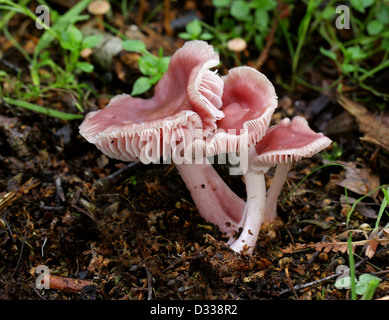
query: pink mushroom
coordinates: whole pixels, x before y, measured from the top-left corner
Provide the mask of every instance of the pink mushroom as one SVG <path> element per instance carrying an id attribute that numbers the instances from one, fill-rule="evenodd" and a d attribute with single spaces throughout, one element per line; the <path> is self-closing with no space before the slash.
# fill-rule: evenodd
<path id="1" fill-rule="evenodd" d="M 161 157 L 165 162 L 171 157 L 188 188 L 201 215 L 207 220 L 218 225 L 222 232 L 228 233 L 235 229 L 235 224 L 240 220 L 245 204 L 224 182 L 215 171 L 211 164 L 194 165 L 185 163 L 182 156 L 183 152 L 194 139 L 203 139 L 205 132 L 211 132 L 216 129 L 216 121 L 221 119 L 225 115 L 220 109 L 222 104 L 221 97 L 223 90 L 223 81 L 217 74 L 209 69 L 219 64 L 219 57 L 210 45 L 202 41 L 192 41 L 187 43 L 172 56 L 168 70 L 156 86 L 154 96 L 149 99 L 135 98 L 126 94 L 119 95 L 113 98 L 105 109 L 88 113 L 80 127 L 80 133 L 84 138 L 110 157 L 124 161 L 140 161 L 146 164 L 159 162 Z"/>
<path id="2" fill-rule="evenodd" d="M 239 154 L 240 164 L 245 180 L 247 195 L 247 199 L 244 211 L 240 213 L 240 217 L 237 228 L 243 227 L 242 234 L 251 234 L 256 240 L 262 223 L 245 223 L 244 217 L 249 216 L 259 219 L 264 215 L 266 196 L 266 187 L 264 175 L 248 167 L 248 160 L 256 155 L 255 144 L 262 139 L 270 123 L 272 115 L 278 104 L 274 87 L 268 79 L 260 72 L 250 67 L 238 67 L 230 70 L 224 78 L 224 88 L 222 98 L 222 106 L 220 110 L 224 112 L 225 117 L 217 122 L 217 131 L 205 140 L 195 139 L 193 150 L 205 150 L 205 155 L 211 155 L 234 152 Z M 235 240 L 232 236 L 228 244 L 232 245 L 232 249 L 239 252 L 241 248 L 233 245 Z"/>
<path id="3" fill-rule="evenodd" d="M 246 210 L 245 215 L 242 219 L 243 226 L 243 230 L 238 239 L 233 239 L 229 243 L 233 250 L 239 252 L 246 250 L 250 255 L 253 251 L 258 235 L 259 229 L 264 222 L 270 222 L 274 220 L 276 216 L 276 211 L 277 199 L 288 173 L 290 166 L 293 161 L 297 161 L 303 158 L 311 157 L 322 150 L 328 147 L 332 141 L 321 133 L 317 133 L 312 130 L 305 119 L 301 117 L 294 117 L 291 122 L 288 118 L 284 119 L 278 124 L 268 129 L 264 137 L 255 146 L 256 155 L 252 156 L 250 160 L 249 170 L 253 173 L 254 184 L 261 185 L 261 190 L 263 190 L 264 178 L 264 174 L 272 167 L 276 165 L 276 172 L 272 184 L 267 193 L 266 203 L 263 196 L 253 199 L 246 200 L 255 202 L 254 208 L 259 207 L 261 211 Z"/>

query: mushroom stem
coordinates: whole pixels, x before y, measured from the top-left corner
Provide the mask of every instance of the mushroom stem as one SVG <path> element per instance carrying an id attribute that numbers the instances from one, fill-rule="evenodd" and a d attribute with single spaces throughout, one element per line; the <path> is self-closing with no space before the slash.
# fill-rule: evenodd
<path id="1" fill-rule="evenodd" d="M 233 242 L 230 246 L 231 249 L 239 253 L 242 251 L 252 255 L 256 243 L 263 220 L 266 198 L 266 185 L 263 171 L 256 171 L 249 169 L 244 175 L 247 192 L 247 199 L 246 203 L 245 214 L 243 226 L 243 230 L 238 239 Z"/>
<path id="2" fill-rule="evenodd" d="M 218 226 L 220 230 L 228 235 L 232 235 L 237 229 L 237 225 L 240 221 L 243 215 L 245 208 L 245 202 L 238 196 L 234 193 L 219 175 L 211 164 L 176 164 L 177 169 L 191 194 L 193 200 L 201 216 L 210 222 Z"/>
<path id="3" fill-rule="evenodd" d="M 265 207 L 264 222 L 270 223 L 273 222 L 277 215 L 277 200 L 288 174 L 290 167 L 290 163 L 284 164 L 277 164 L 272 184 L 271 185 L 267 192 L 266 205 Z"/>

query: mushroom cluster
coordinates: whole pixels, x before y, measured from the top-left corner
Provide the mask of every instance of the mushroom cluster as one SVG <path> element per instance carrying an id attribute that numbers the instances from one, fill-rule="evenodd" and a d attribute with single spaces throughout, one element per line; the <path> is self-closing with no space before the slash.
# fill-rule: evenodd
<path id="1" fill-rule="evenodd" d="M 273 220 L 276 216 L 276 202 L 291 163 L 304 157 L 309 157 L 329 146 L 331 140 L 319 133 L 313 132 L 303 118 L 285 119 L 275 126 L 269 127 L 272 116 L 278 104 L 275 89 L 269 80 L 260 72 L 250 67 L 237 67 L 230 70 L 227 75 L 221 77 L 211 69 L 219 64 L 219 55 L 205 41 L 189 41 L 172 56 L 168 70 L 156 86 L 153 97 L 149 99 L 135 98 L 126 94 L 115 96 L 104 109 L 88 113 L 80 127 L 81 135 L 109 157 L 125 161 L 140 161 L 146 164 L 153 163 L 168 163 L 173 162 L 190 192 L 193 200 L 200 214 L 208 221 L 218 226 L 221 231 L 230 237 L 228 243 L 233 251 L 252 254 L 262 224 Z M 235 154 L 240 162 L 240 169 L 245 179 L 248 200 L 243 200 L 235 194 L 217 173 L 208 158 L 226 154 Z M 266 191 L 264 174 L 273 166 L 277 166 L 272 186 Z M 236 237 L 240 229 L 240 236 Z"/>

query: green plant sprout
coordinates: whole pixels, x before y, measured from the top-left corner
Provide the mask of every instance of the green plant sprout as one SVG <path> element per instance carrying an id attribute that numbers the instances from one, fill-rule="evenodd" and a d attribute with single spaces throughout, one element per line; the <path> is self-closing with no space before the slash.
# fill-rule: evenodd
<path id="1" fill-rule="evenodd" d="M 284 204 L 287 199 L 288 198 L 294 193 L 307 178 L 319 170 L 327 167 L 334 166 L 339 166 L 343 168 L 345 168 L 345 166 L 341 164 L 337 163 L 329 163 L 324 165 L 323 165 L 316 168 L 309 173 L 310 174 L 305 175 L 293 189 L 293 190 L 286 195 L 283 199 L 281 203 Z"/>
<path id="2" fill-rule="evenodd" d="M 350 31 L 354 36 L 346 41 L 339 40 L 339 35 L 335 30 L 334 18 L 335 16 L 335 6 L 338 1 L 332 0 L 327 5 L 325 10 L 315 13 L 316 19 L 315 23 L 322 38 L 326 40 L 330 48 L 319 47 L 321 54 L 332 60 L 339 72 L 339 79 L 347 78 L 353 80 L 355 84 L 377 96 L 384 98 L 385 100 L 389 99 L 389 95 L 369 86 L 365 81 L 373 77 L 380 71 L 389 67 L 389 8 L 388 4 L 382 1 L 367 0 L 363 1 L 359 0 L 350 1 L 351 6 L 349 19 L 351 24 Z"/>
<path id="3" fill-rule="evenodd" d="M 372 190 L 365 195 L 357 199 L 350 208 L 348 204 L 347 189 L 347 187 L 345 187 L 345 193 L 347 204 L 348 212 L 347 210 L 346 224 L 346 228 L 349 228 L 349 221 L 350 223 L 351 216 L 354 211 L 357 204 L 365 198 L 376 192 L 381 189 L 381 191 L 382 189 L 384 194 L 384 198 L 381 204 L 376 223 L 375 228 L 378 229 L 380 221 L 381 218 L 385 209 L 389 202 L 389 195 L 388 197 L 389 187 L 386 185 L 382 185 Z"/>
<path id="4" fill-rule="evenodd" d="M 322 159 L 324 160 L 333 162 L 338 160 L 342 155 L 342 148 L 338 145 L 336 141 L 332 143 L 332 149 L 330 152 L 324 151 L 321 154 Z"/>
<path id="5" fill-rule="evenodd" d="M 93 35 L 84 37 L 80 30 L 72 24 L 66 29 L 68 30 L 60 32 L 60 44 L 63 49 L 70 51 L 69 55 L 65 57 L 65 68 L 66 72 L 71 73 L 76 69 L 78 69 L 84 72 L 88 73 L 93 71 L 94 67 L 91 63 L 79 61 L 80 55 L 82 50 L 95 47 L 102 39 L 102 35 Z"/>
<path id="6" fill-rule="evenodd" d="M 214 18 L 214 26 L 218 33 L 222 33 L 226 34 L 226 40 L 238 37 L 242 37 L 248 42 L 253 41 L 256 46 L 260 51 L 264 46 L 264 41 L 270 30 L 271 19 L 270 18 L 274 10 L 277 6 L 277 0 L 257 0 L 253 1 L 241 0 L 211 0 L 216 10 Z"/>
<path id="7" fill-rule="evenodd" d="M 129 183 L 134 186 L 137 185 L 137 180 L 136 175 L 133 175 L 129 177 L 128 180 Z"/>
<path id="8" fill-rule="evenodd" d="M 349 267 L 350 276 L 342 276 L 338 277 L 334 285 L 338 289 L 350 289 L 351 295 L 352 300 L 357 300 L 357 294 L 362 296 L 360 300 L 371 300 L 373 296 L 376 289 L 381 281 L 378 277 L 370 274 L 364 274 L 360 275 L 357 281 L 355 274 L 355 269 L 354 258 L 352 250 L 352 242 L 351 231 L 348 240 Z"/>
<path id="9" fill-rule="evenodd" d="M 139 77 L 135 82 L 132 90 L 131 95 L 139 95 L 144 93 L 160 80 L 163 75 L 167 70 L 170 61 L 170 57 L 164 57 L 162 48 L 160 48 L 158 57 L 154 55 L 147 50 L 145 45 L 142 41 L 138 40 L 125 40 L 122 45 L 124 50 L 140 53 L 141 55 L 138 61 L 140 71 L 144 76 Z"/>
<path id="10" fill-rule="evenodd" d="M 181 39 L 188 40 L 206 40 L 204 41 L 212 40 L 214 37 L 211 33 L 207 32 L 203 32 L 203 27 L 199 19 L 195 19 L 186 25 L 186 32 L 180 33 L 178 35 Z"/>
<path id="11" fill-rule="evenodd" d="M 88 19 L 89 15 L 81 15 L 82 12 L 92 0 L 82 0 L 61 16 L 54 10 L 50 8 L 50 13 L 53 24 L 48 26 L 27 8 L 28 1 L 20 1 L 16 3 L 6 0 L 0 0 L 0 9 L 5 10 L 6 13 L 0 23 L 5 35 L 9 38 L 30 64 L 30 73 L 32 84 L 24 86 L 28 89 L 25 94 L 18 93 L 22 101 L 29 97 L 34 97 L 43 96 L 45 92 L 56 89 L 70 91 L 72 95 L 78 97 L 76 105 L 80 112 L 84 111 L 81 105 L 82 98 L 85 94 L 85 90 L 91 91 L 90 87 L 86 84 L 82 84 L 78 83 L 76 75 L 81 72 L 90 73 L 94 67 L 88 62 L 80 61 L 81 51 L 86 48 L 92 48 L 98 44 L 102 37 L 100 36 L 92 36 L 84 37 L 81 32 L 75 25 L 76 22 Z M 24 50 L 13 38 L 7 28 L 8 21 L 12 18 L 14 13 L 22 13 L 42 25 L 44 32 L 40 38 L 31 58 Z M 17 100 L 7 96 L 6 102 L 13 105 L 34 111 L 42 113 L 65 120 L 69 120 L 81 118 L 83 116 L 68 115 L 65 113 L 49 109 L 24 101 L 16 102 Z M 63 51 L 63 59 L 62 64 L 52 59 L 50 55 L 50 46 L 56 40 Z M 49 88 L 44 86 L 45 83 L 51 83 Z M 45 72 L 41 72 L 44 68 Z"/>

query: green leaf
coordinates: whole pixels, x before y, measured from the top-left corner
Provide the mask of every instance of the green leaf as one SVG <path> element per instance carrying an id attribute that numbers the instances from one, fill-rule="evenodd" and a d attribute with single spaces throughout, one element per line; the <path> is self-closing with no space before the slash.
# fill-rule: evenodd
<path id="1" fill-rule="evenodd" d="M 135 82 L 132 90 L 131 95 L 135 96 L 143 93 L 150 89 L 152 85 L 152 81 L 149 78 L 145 77 L 139 77 Z"/>
<path id="2" fill-rule="evenodd" d="M 62 48 L 70 51 L 75 51 L 79 49 L 72 43 L 65 40 L 61 41 L 60 40 L 60 44 Z"/>
<path id="3" fill-rule="evenodd" d="M 214 37 L 211 33 L 205 32 L 201 34 L 199 38 L 199 39 L 207 41 L 210 40 L 212 40 Z"/>
<path id="4" fill-rule="evenodd" d="M 94 70 L 94 66 L 91 64 L 87 62 L 77 62 L 76 65 L 76 67 L 84 72 L 89 73 L 93 71 Z"/>
<path id="5" fill-rule="evenodd" d="M 260 29 L 264 30 L 265 29 L 267 28 L 269 21 L 269 15 L 267 11 L 258 9 L 255 12 L 255 19 L 256 21 L 259 25 Z"/>
<path id="6" fill-rule="evenodd" d="M 69 120 L 82 119 L 84 115 L 70 114 L 66 113 L 51 109 L 50 109 L 34 104 L 24 101 L 17 100 L 6 97 L 1 98 L 7 103 L 32 111 L 48 115 L 49 116 L 57 118 L 64 120 Z"/>
<path id="7" fill-rule="evenodd" d="M 76 27 L 72 25 L 68 27 L 68 30 L 67 30 L 70 42 L 74 43 L 75 44 L 79 44 L 82 42 L 83 36 L 80 30 Z"/>
<path id="8" fill-rule="evenodd" d="M 376 0 L 352 0 L 350 1 L 353 8 L 362 13 L 365 13 L 365 8 L 367 8 L 371 6 L 374 2 Z"/>
<path id="9" fill-rule="evenodd" d="M 360 300 L 370 300 L 372 299 L 376 289 L 378 286 L 381 280 L 377 278 L 378 279 L 374 279 L 369 282 L 367 287 L 363 295 Z"/>
<path id="10" fill-rule="evenodd" d="M 383 40 L 382 38 L 381 46 L 384 50 L 389 51 L 389 38 L 384 38 Z"/>
<path id="11" fill-rule="evenodd" d="M 147 54 L 149 55 L 142 56 L 138 61 L 138 65 L 140 70 L 142 74 L 147 75 L 154 75 L 158 73 L 158 67 L 157 69 L 158 61 L 159 59 L 153 55 L 151 54 Z"/>
<path id="12" fill-rule="evenodd" d="M 145 44 L 142 41 L 138 40 L 127 40 L 123 42 L 123 49 L 127 51 L 136 52 L 141 53 L 147 51 Z"/>
<path id="13" fill-rule="evenodd" d="M 386 5 L 384 5 L 381 9 L 376 12 L 376 18 L 384 24 L 388 24 L 389 22 L 389 7 Z"/>
<path id="14" fill-rule="evenodd" d="M 250 11 L 250 8 L 247 2 L 239 0 L 237 1 L 233 1 L 230 10 L 231 15 L 234 17 L 238 20 L 243 21 L 247 19 L 249 15 Z"/>
<path id="15" fill-rule="evenodd" d="M 381 280 L 380 279 L 372 275 L 368 274 L 363 274 L 359 277 L 359 281 L 356 284 L 356 293 L 359 295 L 363 295 L 366 291 L 369 285 L 372 281 L 375 282 L 378 280 L 378 284 Z"/>
<path id="16" fill-rule="evenodd" d="M 254 0 L 253 3 L 254 3 L 254 7 L 262 10 L 269 11 L 275 9 L 277 6 L 277 1 L 273 0 Z"/>
<path id="17" fill-rule="evenodd" d="M 212 4 L 217 8 L 224 8 L 229 6 L 232 0 L 212 0 Z"/>
<path id="18" fill-rule="evenodd" d="M 88 48 L 92 48 L 96 46 L 101 40 L 102 39 L 102 35 L 92 35 L 84 38 L 82 42 L 82 49 Z"/>
<path id="19" fill-rule="evenodd" d="M 384 24 L 381 21 L 377 20 L 373 20 L 369 22 L 367 26 L 367 33 L 370 35 L 376 35 L 380 33 L 384 28 Z"/>
<path id="20" fill-rule="evenodd" d="M 321 14 L 323 19 L 327 20 L 332 18 L 335 14 L 336 12 L 334 11 L 336 11 L 334 7 L 332 6 L 326 6 L 326 7 L 322 12 Z"/>
<path id="21" fill-rule="evenodd" d="M 158 70 L 162 76 L 167 70 L 169 65 L 170 59 L 170 57 L 163 57 L 159 59 L 158 64 Z"/>
<path id="22" fill-rule="evenodd" d="M 319 47 L 321 48 L 319 49 L 322 54 L 327 57 L 335 61 L 337 60 L 337 58 L 336 54 L 332 51 L 322 48 L 324 47 Z"/>
<path id="23" fill-rule="evenodd" d="M 351 46 L 347 48 L 346 49 L 346 54 L 347 58 L 351 59 L 352 60 L 364 59 L 366 56 L 366 55 L 362 50 L 360 46 Z"/>
<path id="24" fill-rule="evenodd" d="M 186 32 L 182 33 L 179 33 L 178 35 L 181 39 L 186 40 L 192 40 L 192 35 Z"/>
<path id="25" fill-rule="evenodd" d="M 199 20 L 197 18 L 186 25 L 186 30 L 188 33 L 197 37 L 201 34 L 202 30 L 202 27 Z"/>
<path id="26" fill-rule="evenodd" d="M 354 65 L 343 63 L 341 66 L 342 72 L 344 72 L 346 74 L 352 73 L 353 72 L 357 70 L 357 69 Z"/>

